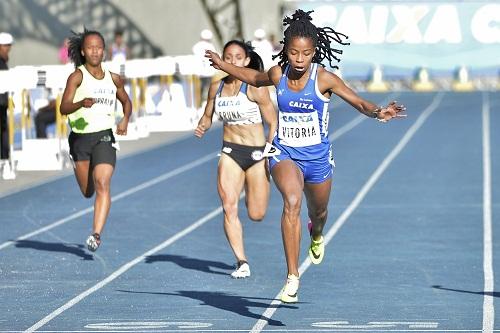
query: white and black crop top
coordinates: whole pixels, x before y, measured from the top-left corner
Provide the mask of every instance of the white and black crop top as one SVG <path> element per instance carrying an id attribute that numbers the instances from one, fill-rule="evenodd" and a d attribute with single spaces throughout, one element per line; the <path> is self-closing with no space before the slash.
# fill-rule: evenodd
<path id="1" fill-rule="evenodd" d="M 262 119 L 259 107 L 255 102 L 249 100 L 247 96 L 247 91 L 248 87 L 247 83 L 243 82 L 237 95 L 233 96 L 221 96 L 221 92 L 224 85 L 223 80 L 221 83 L 216 94 L 215 103 L 215 113 L 219 119 L 226 125 L 246 125 L 262 123 Z"/>

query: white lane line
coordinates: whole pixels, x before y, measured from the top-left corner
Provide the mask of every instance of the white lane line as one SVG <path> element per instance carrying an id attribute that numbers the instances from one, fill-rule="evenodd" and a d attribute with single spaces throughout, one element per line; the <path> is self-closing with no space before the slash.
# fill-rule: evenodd
<path id="1" fill-rule="evenodd" d="M 155 247 L 122 266 L 103 280 L 75 297 L 45 317 L 23 332 L 25 333 L 37 331 L 39 329 L 56 317 L 72 307 L 88 296 L 102 288 L 136 265 L 140 263 L 148 257 L 162 250 L 198 228 L 219 214 L 223 211 L 222 207 L 218 207 L 198 220 L 182 231 L 176 234 Z M 239 200 L 243 199 L 246 196 L 244 192 L 240 195 Z"/>
<path id="2" fill-rule="evenodd" d="M 147 256 L 151 255 L 151 251 L 156 252 L 171 244 L 173 242 L 169 242 L 168 244 L 163 243 L 141 256 L 126 264 L 112 274 L 107 278 L 91 288 L 77 296 L 44 318 L 24 332 L 33 332 L 46 324 L 54 318 L 86 297 L 104 286 L 115 279 L 133 266 L 142 261 Z M 338 130 L 343 134 L 355 127 L 355 126 L 361 122 L 356 118 Z M 222 208 L 220 208 L 210 214 L 214 214 L 211 218 L 216 215 L 222 212 Z M 120 198 L 130 194 L 127 191 L 122 193 Z M 146 186 L 146 183 L 137 186 L 137 188 Z M 333 141 L 341 135 L 337 135 L 332 138 Z M 211 154 L 205 157 L 209 161 Z M 240 199 L 244 197 L 244 193 L 241 194 Z M 156 178 L 147 183 L 153 182 Z M 135 191 L 139 190 L 144 188 L 140 188 Z M 213 213 L 217 211 L 217 214 Z M 348 128 L 348 130 L 344 129 Z M 161 176 L 157 178 L 163 177 Z M 177 239 L 181 237 L 177 237 Z"/>
<path id="3" fill-rule="evenodd" d="M 358 206 L 370 190 L 392 162 L 402 150 L 427 119 L 438 107 L 445 93 L 439 93 L 434 98 L 432 102 L 422 113 L 408 130 L 403 137 L 389 154 L 382 162 L 364 185 L 349 205 L 335 222 L 324 237 L 326 246 L 343 225 Z M 259 319 L 250 332 L 255 333 L 261 332 L 267 324 L 269 319 L 273 316 L 281 302 L 279 299 L 281 290 L 274 298 L 270 305 L 264 312 L 261 319 Z M 307 257 L 302 263 L 299 269 L 300 276 L 308 269 L 311 264 L 311 260 Z"/>
<path id="4" fill-rule="evenodd" d="M 482 123 L 483 129 L 482 133 L 483 157 L 483 233 L 484 240 L 483 249 L 484 290 L 483 309 L 483 332 L 488 333 L 493 332 L 494 328 L 494 317 L 495 313 L 494 306 L 494 296 L 493 298 L 494 286 L 493 258 L 492 249 L 492 207 L 491 170 L 490 134 L 490 110 L 489 97 L 487 92 L 483 92 Z"/>
<path id="5" fill-rule="evenodd" d="M 189 170 L 209 161 L 212 159 L 217 157 L 217 151 L 204 156 L 181 167 L 175 169 L 129 189 L 116 195 L 111 198 L 112 202 L 115 202 L 139 191 L 143 190 Z M 0 245 L 0 250 L 1 250 L 21 240 L 24 240 L 30 238 L 73 220 L 92 212 L 95 209 L 92 206 L 70 215 L 34 231 L 21 236 L 14 240 L 5 242 Z"/>
<path id="6" fill-rule="evenodd" d="M 144 261 L 148 257 L 172 244 L 176 241 L 193 231 L 222 212 L 222 207 L 219 207 L 198 220 L 182 231 L 176 234 L 155 247 L 122 266 L 106 278 L 102 280 L 98 283 L 75 297 L 42 319 L 23 332 L 34 332 L 45 325 L 53 319 L 75 305 L 88 296 L 102 288 L 136 265 Z"/>
<path id="7" fill-rule="evenodd" d="M 138 328 L 134 329 L 111 329 L 113 328 L 98 330 L 94 329 L 82 330 L 38 330 L 39 333 L 152 333 L 159 332 L 164 333 L 201 332 L 205 333 L 214 332 L 223 333 L 248 332 L 248 329 L 207 329 L 209 328 L 199 329 L 180 328 L 174 329 L 159 329 L 153 326 L 149 329 L 142 329 Z M 403 329 L 392 329 L 388 328 L 378 329 L 370 329 L 366 328 L 357 330 L 346 328 L 347 329 L 338 328 L 332 329 L 318 328 L 282 329 L 266 329 L 265 332 L 273 332 L 288 333 L 292 332 L 303 333 L 309 332 L 314 333 L 337 332 L 377 332 L 381 333 L 398 332 L 411 332 L 415 333 L 430 332 L 464 332 L 468 333 L 475 332 L 482 332 L 481 329 L 423 329 L 423 328 L 416 330 L 415 328 Z M 5 331 L 0 331 L 0 333 L 21 333 L 24 331 L 15 331 L 11 330 Z M 499 332 L 499 330 L 495 330 L 495 332 Z"/>
<path id="8" fill-rule="evenodd" d="M 218 151 L 216 151 L 186 165 L 164 174 L 121 193 L 113 197 L 111 202 L 115 202 L 127 196 L 149 187 L 188 170 L 206 162 L 215 157 L 217 157 Z M 21 240 L 28 239 L 49 230 L 85 215 L 94 211 L 93 206 L 82 210 L 34 231 L 19 237 L 14 240 L 5 242 L 0 245 L 0 250 L 1 250 Z M 359 116 L 352 120 L 347 124 L 338 129 L 335 133 L 329 136 L 330 141 L 333 141 L 359 124 L 363 120 L 367 117 L 363 116 Z M 386 98 L 383 103 L 394 98 L 395 94 L 393 94 Z"/>

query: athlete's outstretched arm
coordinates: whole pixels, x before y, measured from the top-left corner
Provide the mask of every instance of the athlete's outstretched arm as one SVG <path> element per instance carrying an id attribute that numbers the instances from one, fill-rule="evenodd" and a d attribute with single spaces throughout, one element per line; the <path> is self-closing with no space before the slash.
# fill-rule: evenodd
<path id="1" fill-rule="evenodd" d="M 119 135 L 127 135 L 127 129 L 129 120 L 132 110 L 132 104 L 128 95 L 124 87 L 124 83 L 121 77 L 117 74 L 111 73 L 113 81 L 117 89 L 116 95 L 118 100 L 121 102 L 123 109 L 123 113 L 124 115 L 120 122 L 117 125 L 116 133 Z"/>
<path id="2" fill-rule="evenodd" d="M 277 113 L 271 100 L 268 88 L 264 87 L 256 88 L 258 87 L 250 87 L 253 89 L 249 89 L 251 93 L 251 96 L 258 105 L 264 120 L 268 126 L 268 136 L 266 140 L 268 143 L 272 143 L 275 132 L 276 132 L 278 119 L 277 117 Z"/>
<path id="3" fill-rule="evenodd" d="M 376 118 L 380 121 L 385 122 L 393 118 L 397 118 L 406 117 L 406 115 L 400 113 L 407 110 L 403 105 L 399 105 L 394 101 L 390 102 L 387 106 L 381 107 L 369 101 L 364 99 L 358 95 L 350 88 L 336 75 L 325 70 L 322 70 L 319 75 L 319 83 L 321 91 L 325 91 L 330 90 L 359 111 L 365 115 L 372 118 Z"/>
<path id="4" fill-rule="evenodd" d="M 216 69 L 221 70 L 249 84 L 257 87 L 266 86 L 276 85 L 279 80 L 277 81 L 271 78 L 273 73 L 272 68 L 266 72 L 262 72 L 249 68 L 236 66 L 222 60 L 219 55 L 215 52 L 208 50 L 207 49 L 205 55 L 210 61 L 212 66 Z"/>
<path id="5" fill-rule="evenodd" d="M 60 108 L 60 114 L 65 115 L 70 114 L 83 107 L 90 108 L 94 104 L 94 100 L 91 98 L 85 98 L 82 100 L 74 103 L 73 100 L 77 89 L 80 85 L 82 81 L 83 77 L 82 72 L 77 68 L 68 78 L 65 89 L 63 93 Z"/>
<path id="6" fill-rule="evenodd" d="M 205 133 L 211 127 L 212 123 L 212 119 L 214 110 L 214 106 L 216 94 L 221 80 L 211 83 L 208 91 L 208 95 L 204 113 L 200 119 L 194 133 L 195 136 L 201 138 Z"/>

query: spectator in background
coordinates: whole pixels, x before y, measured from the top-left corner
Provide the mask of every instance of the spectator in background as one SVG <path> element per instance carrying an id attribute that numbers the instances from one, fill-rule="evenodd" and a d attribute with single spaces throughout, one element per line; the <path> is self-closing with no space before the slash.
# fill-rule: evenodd
<path id="1" fill-rule="evenodd" d="M 260 29 L 255 30 L 254 34 L 254 38 L 252 41 L 252 45 L 255 51 L 260 55 L 264 62 L 264 66 L 265 70 L 269 69 L 271 67 L 275 64 L 272 58 L 273 53 L 274 49 L 272 44 L 266 37 L 266 33 L 264 29 L 258 28 Z"/>
<path id="2" fill-rule="evenodd" d="M 215 70 L 210 66 L 210 62 L 205 57 L 205 51 L 207 50 L 216 51 L 214 44 L 212 43 L 213 35 L 212 31 L 208 29 L 203 29 L 200 34 L 200 40 L 193 45 L 192 50 L 193 54 L 200 59 L 202 63 L 202 67 L 200 72 L 201 88 L 201 96 L 206 96 L 212 77 L 215 73 Z"/>
<path id="3" fill-rule="evenodd" d="M 127 46 L 124 41 L 123 34 L 123 30 L 116 30 L 114 34 L 114 40 L 112 44 L 108 50 L 107 59 L 108 59 L 114 62 L 124 63 L 129 57 L 129 51 Z"/>
<path id="4" fill-rule="evenodd" d="M 52 124 L 56 122 L 56 102 L 55 98 L 52 93 L 49 94 L 48 103 L 46 106 L 40 108 L 36 113 L 34 121 L 35 121 L 36 135 L 37 138 L 47 138 L 47 127 Z M 69 42 L 69 38 L 66 37 L 63 41 L 58 51 L 58 59 L 61 64 L 67 64 L 71 62 L 68 54 Z"/>
<path id="5" fill-rule="evenodd" d="M 0 94 L 0 159 L 9 159 L 9 139 L 7 115 L 8 103 L 8 93 Z M 14 40 L 12 35 L 8 33 L 4 32 L 0 32 L 0 70 L 8 70 L 7 63 L 9 59 L 9 53 Z"/>
<path id="6" fill-rule="evenodd" d="M 68 53 L 69 39 L 67 38 L 66 37 L 63 41 L 63 42 L 58 51 L 58 58 L 60 63 L 62 64 L 66 64 L 70 62 L 70 61 Z"/>
<path id="7" fill-rule="evenodd" d="M 47 105 L 38 109 L 37 113 L 36 113 L 34 121 L 35 121 L 36 135 L 37 138 L 47 138 L 47 127 L 52 124 L 56 122 L 56 102 L 55 98 L 52 93 L 49 96 Z"/>
<path id="8" fill-rule="evenodd" d="M 277 54 L 281 51 L 283 46 L 282 45 L 278 40 L 277 42 L 276 35 L 274 34 L 270 34 L 269 39 L 270 42 L 273 48 L 273 55 L 276 54 Z"/>

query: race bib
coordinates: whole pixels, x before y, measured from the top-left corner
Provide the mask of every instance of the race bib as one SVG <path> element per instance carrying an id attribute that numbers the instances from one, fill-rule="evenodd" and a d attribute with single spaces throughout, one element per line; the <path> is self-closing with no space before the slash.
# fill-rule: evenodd
<path id="1" fill-rule="evenodd" d="M 292 147 L 301 147 L 315 145 L 321 143 L 321 137 L 319 125 L 318 114 L 316 111 L 308 113 L 287 113 L 279 111 L 279 123 L 278 136 L 281 144 Z"/>

